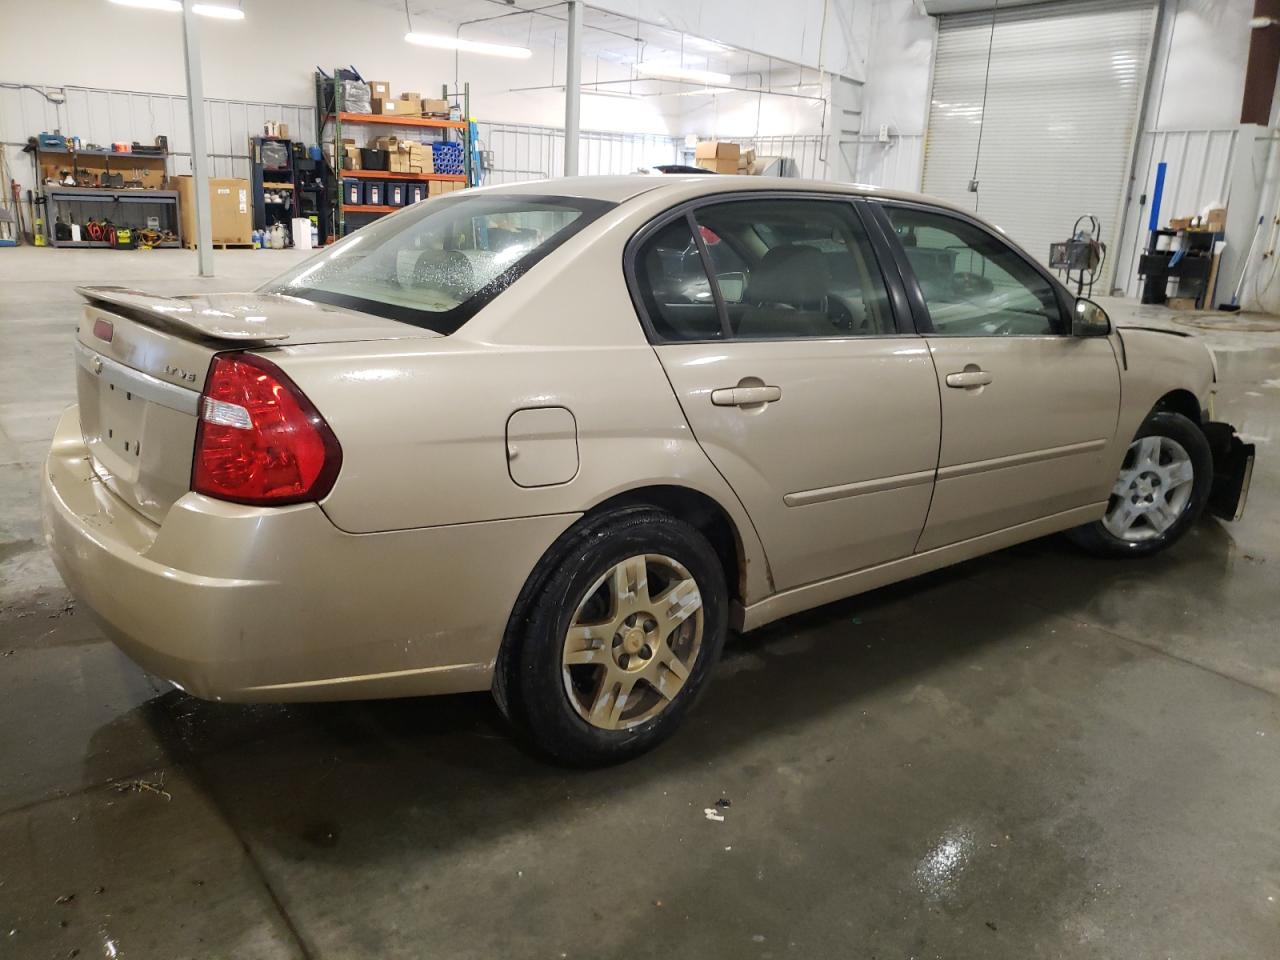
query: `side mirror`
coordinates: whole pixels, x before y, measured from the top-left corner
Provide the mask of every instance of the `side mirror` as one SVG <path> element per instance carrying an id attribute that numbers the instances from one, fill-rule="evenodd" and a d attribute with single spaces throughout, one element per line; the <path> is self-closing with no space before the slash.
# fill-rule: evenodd
<path id="1" fill-rule="evenodd" d="M 1072 321 L 1072 335 L 1076 337 L 1101 337 L 1109 335 L 1112 329 L 1109 317 L 1103 308 L 1087 298 L 1081 297 L 1076 300 Z"/>

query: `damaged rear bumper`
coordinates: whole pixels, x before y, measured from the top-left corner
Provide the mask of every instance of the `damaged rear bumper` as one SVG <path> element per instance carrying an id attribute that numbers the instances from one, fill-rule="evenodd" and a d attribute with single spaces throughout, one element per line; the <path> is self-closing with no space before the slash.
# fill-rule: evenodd
<path id="1" fill-rule="evenodd" d="M 1213 453 L 1214 470 L 1213 482 L 1207 506 L 1212 514 L 1228 521 L 1239 520 L 1243 516 L 1247 501 L 1255 457 L 1255 445 L 1241 441 L 1233 426 L 1226 423 L 1210 421 L 1201 425 Z"/>

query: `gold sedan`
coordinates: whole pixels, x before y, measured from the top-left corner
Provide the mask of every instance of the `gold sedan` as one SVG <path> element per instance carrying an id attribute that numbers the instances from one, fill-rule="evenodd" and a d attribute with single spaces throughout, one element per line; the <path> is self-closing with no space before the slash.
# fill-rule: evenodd
<path id="1" fill-rule="evenodd" d="M 1207 507 L 1232 520 L 1242 511 L 1254 450 L 1209 416 L 1212 358 L 1194 340 L 1145 329 L 1115 329 L 1097 305 L 1080 300 L 1002 234 L 965 212 L 918 198 L 833 184 L 729 177 L 585 178 L 471 190 L 417 204 L 353 234 L 255 293 L 164 298 L 119 288 L 90 288 L 76 341 L 79 403 L 61 418 L 44 476 L 45 529 L 62 576 L 110 637 L 144 668 L 203 698 L 254 701 L 388 697 L 492 689 L 504 711 L 545 752 L 572 763 L 615 762 L 650 747 L 673 730 L 705 684 L 728 633 L 1063 529 L 1091 551 L 1144 557 L 1175 542 Z"/>

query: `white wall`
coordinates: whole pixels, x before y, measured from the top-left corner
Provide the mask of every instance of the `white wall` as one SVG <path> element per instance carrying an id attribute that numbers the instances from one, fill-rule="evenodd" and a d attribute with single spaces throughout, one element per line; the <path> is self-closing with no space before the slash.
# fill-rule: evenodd
<path id="1" fill-rule="evenodd" d="M 336 65 L 354 64 L 366 77 L 390 82 L 394 91 L 415 90 L 430 96 L 455 78 L 454 54 L 404 43 L 405 19 L 393 6 L 349 0 L 245 0 L 246 20 L 233 22 L 200 18 L 206 97 L 234 100 L 305 104 L 314 103 L 312 75 L 317 64 L 328 72 Z M 179 15 L 127 8 L 98 0 L 4 0 L 4 29 L 0 36 L 0 80 L 85 86 L 162 93 L 186 92 Z M 456 77 L 471 84 L 473 114 L 491 119 L 550 124 L 563 123 L 563 91 L 510 94 L 510 88 L 563 82 L 563 51 L 555 58 L 547 47 L 525 62 L 465 54 L 457 57 Z M 668 126 L 660 101 L 589 97 L 582 100 L 582 127 L 664 133 Z M 417 17 L 415 27 L 453 33 L 453 27 Z M 58 41 L 54 46 L 45 41 L 50 24 L 57 24 Z M 601 67 L 601 79 L 627 75 L 606 65 Z"/>

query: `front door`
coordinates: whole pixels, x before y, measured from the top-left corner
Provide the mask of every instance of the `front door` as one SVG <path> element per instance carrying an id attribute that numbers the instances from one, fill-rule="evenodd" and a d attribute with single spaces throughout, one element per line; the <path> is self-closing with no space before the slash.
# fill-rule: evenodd
<path id="1" fill-rule="evenodd" d="M 975 223 L 935 209 L 886 203 L 882 207 L 902 248 L 925 309 L 926 340 L 934 360 L 942 407 L 942 437 L 936 490 L 918 550 L 924 551 L 1106 500 L 1111 478 L 1104 453 L 1116 430 L 1119 407 L 1119 366 L 1109 339 L 1071 337 L 1069 317 L 1054 284 L 1018 250 Z"/>
<path id="2" fill-rule="evenodd" d="M 761 199 L 714 201 L 664 225 L 636 253 L 635 277 L 655 347 L 697 440 L 746 507 L 767 552 L 776 587 L 784 590 L 911 554 L 922 529 L 929 506 L 939 442 L 939 401 L 932 361 L 922 338 L 900 333 L 880 269 L 858 214 L 846 199 Z"/>

